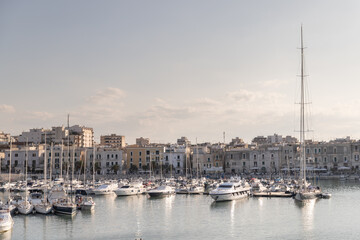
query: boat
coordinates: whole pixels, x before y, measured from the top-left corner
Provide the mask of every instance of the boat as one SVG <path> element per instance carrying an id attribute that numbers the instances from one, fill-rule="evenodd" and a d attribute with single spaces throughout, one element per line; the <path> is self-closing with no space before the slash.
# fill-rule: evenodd
<path id="1" fill-rule="evenodd" d="M 150 190 L 146 192 L 150 197 L 161 197 L 171 195 L 175 193 L 175 192 L 174 188 L 166 185 L 162 185 Z"/>
<path id="2" fill-rule="evenodd" d="M 117 196 L 126 196 L 142 194 L 145 190 L 145 189 L 142 183 L 140 182 L 134 182 L 136 183 L 131 183 L 124 185 L 119 188 L 115 190 L 114 191 Z"/>
<path id="3" fill-rule="evenodd" d="M 184 184 L 179 185 L 175 190 L 175 193 L 178 194 L 188 194 L 188 187 Z"/>
<path id="4" fill-rule="evenodd" d="M 225 182 L 221 184 L 217 187 L 217 189 L 210 191 L 209 195 L 217 202 L 222 201 L 229 201 L 248 197 L 250 194 L 251 187 L 243 187 L 241 182 L 239 181 L 237 182 Z"/>
<path id="5" fill-rule="evenodd" d="M 34 207 L 28 199 L 27 187 L 28 187 L 27 181 L 27 177 L 28 159 L 28 141 L 27 139 L 26 146 L 26 150 L 25 167 L 25 197 L 24 201 L 20 202 L 17 206 L 17 208 L 18 212 L 24 215 L 25 215 L 29 214 L 33 212 Z"/>
<path id="6" fill-rule="evenodd" d="M 54 203 L 53 206 L 53 207 L 55 214 L 66 215 L 70 215 L 72 216 L 76 214 L 77 207 L 76 204 L 71 201 L 70 198 L 66 198 L 64 199 L 59 199 L 58 202 Z"/>
<path id="7" fill-rule="evenodd" d="M 306 178 L 306 152 L 305 129 L 305 90 L 304 83 L 305 79 L 304 70 L 304 57 L 303 34 L 302 25 L 301 28 L 301 49 L 300 47 L 301 53 L 301 91 L 300 114 L 300 172 L 301 176 L 300 181 L 301 184 L 295 195 L 295 200 L 302 202 L 307 201 L 312 199 L 316 199 L 320 192 L 317 188 L 309 188 Z"/>
<path id="8" fill-rule="evenodd" d="M 117 189 L 117 184 L 111 183 L 106 183 L 101 185 L 97 188 L 93 190 L 93 193 L 96 195 L 106 195 L 113 194 L 115 189 Z"/>
<path id="9" fill-rule="evenodd" d="M 93 200 L 92 197 L 88 196 L 78 195 L 76 197 L 76 202 L 78 209 L 91 211 L 92 210 L 93 210 L 96 204 Z"/>
<path id="10" fill-rule="evenodd" d="M 37 193 L 32 193 L 31 195 L 32 199 L 33 197 L 37 197 L 37 199 L 33 202 L 32 202 L 36 211 L 37 212 L 41 214 L 49 214 L 52 210 L 53 209 L 52 204 L 48 201 L 47 194 L 48 191 L 47 186 L 47 159 L 46 159 L 44 158 L 44 186 L 43 184 L 44 189 L 44 191 L 43 189 L 44 195 L 42 199 L 42 195 Z M 45 135 L 45 152 L 44 156 L 47 158 L 46 149 L 47 149 L 46 140 L 46 133 Z M 50 164 L 52 161 L 52 156 L 53 154 L 51 152 L 51 159 Z M 51 180 L 51 175 L 50 178 Z"/>
<path id="11" fill-rule="evenodd" d="M 192 185 L 188 190 L 188 194 L 203 194 L 205 190 L 204 186 L 196 185 Z"/>
<path id="12" fill-rule="evenodd" d="M 14 224 L 14 222 L 12 218 L 9 210 L 0 210 L 0 233 L 8 231 L 12 229 Z"/>

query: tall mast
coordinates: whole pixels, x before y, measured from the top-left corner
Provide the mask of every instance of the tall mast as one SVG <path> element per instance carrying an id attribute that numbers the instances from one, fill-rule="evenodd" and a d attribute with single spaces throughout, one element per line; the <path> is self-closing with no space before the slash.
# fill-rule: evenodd
<path id="1" fill-rule="evenodd" d="M 188 174 L 187 165 L 187 143 L 185 140 L 185 175 L 187 180 L 187 172 Z"/>
<path id="2" fill-rule="evenodd" d="M 9 176 L 8 174 L 9 182 L 9 193 L 10 191 L 11 176 L 11 167 L 12 153 L 12 139 L 10 136 L 10 151 L 9 166 Z"/>
<path id="3" fill-rule="evenodd" d="M 67 170 L 66 168 L 67 182 L 69 179 L 69 175 L 70 159 L 70 136 L 69 121 L 69 113 L 67 118 L 68 132 L 68 142 L 67 151 L 68 149 L 66 158 L 67 160 Z"/>
<path id="4" fill-rule="evenodd" d="M 303 35 L 303 30 L 301 25 L 301 89 L 300 118 L 300 160 L 302 164 L 302 173 L 304 181 L 304 184 L 303 186 L 305 189 L 306 185 L 306 166 L 305 137 L 305 101 L 304 80 L 304 56 Z"/>
<path id="5" fill-rule="evenodd" d="M 94 146 L 93 151 L 93 163 L 92 165 L 93 169 L 93 184 L 95 184 L 95 165 L 96 151 L 96 146 L 94 141 L 93 148 Z"/>
<path id="6" fill-rule="evenodd" d="M 25 166 L 25 177 L 26 189 L 25 193 L 26 191 L 25 198 L 25 204 L 27 204 L 27 187 L 28 189 L 27 182 L 27 176 L 28 160 L 28 139 L 27 137 L 26 144 L 26 151 Z"/>
<path id="7" fill-rule="evenodd" d="M 197 163 L 196 170 L 197 172 L 196 173 L 197 179 L 200 177 L 198 176 L 199 174 L 199 170 L 198 167 L 199 169 L 198 156 L 198 148 L 197 137 L 196 140 L 196 165 Z"/>
<path id="8" fill-rule="evenodd" d="M 63 171 L 62 167 L 63 159 L 64 159 L 63 152 L 63 148 L 64 144 L 62 139 L 61 151 L 60 162 L 60 177 L 62 180 L 62 172 L 63 174 L 62 170 Z"/>
<path id="9" fill-rule="evenodd" d="M 51 154 L 50 159 L 50 170 L 49 177 L 50 183 L 51 185 L 52 177 L 53 162 L 53 144 L 51 141 L 51 145 L 50 154 Z"/>
<path id="10" fill-rule="evenodd" d="M 44 181 L 46 187 L 47 181 L 47 157 L 48 159 L 47 154 L 47 146 L 46 135 L 46 131 L 45 134 L 45 142 L 44 146 L 45 144 L 44 149 Z"/>
<path id="11" fill-rule="evenodd" d="M 86 179 L 86 161 L 87 153 L 87 149 L 85 149 L 85 153 L 84 164 L 84 180 L 83 184 L 85 187 Z"/>

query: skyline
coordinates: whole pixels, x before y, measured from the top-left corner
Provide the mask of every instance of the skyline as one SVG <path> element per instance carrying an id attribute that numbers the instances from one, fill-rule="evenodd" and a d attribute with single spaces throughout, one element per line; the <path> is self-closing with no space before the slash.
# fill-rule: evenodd
<path id="1" fill-rule="evenodd" d="M 185 136 L 194 141 L 222 142 L 224 131 L 227 141 L 238 136 L 248 142 L 255 136 L 278 134 L 298 137 L 296 119 L 299 81 L 300 52 L 300 25 L 304 25 L 306 68 L 310 78 L 309 88 L 312 105 L 311 128 L 315 130 L 308 138 L 327 140 L 349 136 L 360 139 L 360 131 L 357 89 L 360 85 L 357 79 L 360 75 L 358 67 L 360 35 L 355 31 L 360 23 L 358 12 L 360 5 L 357 1 L 349 1 L 340 4 L 335 1 L 306 1 L 291 3 L 284 1 L 259 1 L 255 3 L 232 1 L 222 3 L 214 1 L 186 1 L 178 2 L 156 1 L 123 2 L 71 1 L 56 2 L 38 1 L 2 1 L 0 5 L 0 76 L 2 88 L 2 100 L 0 104 L 0 130 L 16 135 L 31 128 L 36 128 L 66 125 L 66 116 L 70 113 L 70 125 L 78 124 L 93 127 L 96 137 L 113 133 L 126 136 L 127 142 L 133 143 L 137 137 L 146 137 L 155 142 L 175 142 L 178 137 Z"/>

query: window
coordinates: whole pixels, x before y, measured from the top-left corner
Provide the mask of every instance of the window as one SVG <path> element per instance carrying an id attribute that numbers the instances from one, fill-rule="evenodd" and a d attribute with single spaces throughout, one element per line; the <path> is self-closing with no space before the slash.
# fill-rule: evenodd
<path id="1" fill-rule="evenodd" d="M 263 153 L 262 155 L 262 159 L 265 159 L 265 155 Z"/>
<path id="2" fill-rule="evenodd" d="M 335 156 L 333 160 L 336 164 L 337 161 L 337 158 Z"/>
<path id="3" fill-rule="evenodd" d="M 218 162 L 216 162 L 216 167 L 218 167 Z"/>
<path id="4" fill-rule="evenodd" d="M 265 162 L 263 160 L 262 165 L 265 165 Z"/>
<path id="5" fill-rule="evenodd" d="M 210 158 L 208 158 L 208 162 L 210 162 Z"/>
<path id="6" fill-rule="evenodd" d="M 146 152 L 146 155 L 150 155 L 150 151 L 148 149 Z"/>
<path id="7" fill-rule="evenodd" d="M 166 154 L 165 158 L 165 161 L 168 161 L 168 156 Z"/>
<path id="8" fill-rule="evenodd" d="M 36 153 L 34 153 L 33 152 L 32 157 L 36 157 Z"/>
<path id="9" fill-rule="evenodd" d="M 257 156 L 256 155 L 255 153 L 253 157 L 255 160 Z"/>
<path id="10" fill-rule="evenodd" d="M 156 155 L 159 155 L 159 150 L 156 150 Z"/>
<path id="11" fill-rule="evenodd" d="M 243 159 L 246 159 L 246 154 L 244 152 L 242 156 L 243 156 Z"/>
<path id="12" fill-rule="evenodd" d="M 133 156 L 133 152 L 130 152 L 130 156 Z"/>
<path id="13" fill-rule="evenodd" d="M 177 167 L 180 167 L 180 162 L 177 162 Z"/>
<path id="14" fill-rule="evenodd" d="M 139 160 L 140 164 L 142 162 L 142 158 L 140 156 Z"/>
<path id="15" fill-rule="evenodd" d="M 142 166 L 142 163 L 139 163 L 139 168 L 143 167 Z"/>
<path id="16" fill-rule="evenodd" d="M 233 159 L 233 154 L 231 154 L 230 157 L 230 159 Z"/>
<path id="17" fill-rule="evenodd" d="M 109 165 L 109 162 L 106 162 L 106 167 L 109 167 L 110 163 Z"/>
<path id="18" fill-rule="evenodd" d="M 243 162 L 243 166 L 247 165 L 245 164 L 247 163 Z"/>
<path id="19" fill-rule="evenodd" d="M 337 152 L 337 149 L 335 147 L 333 150 L 334 154 L 338 153 Z"/>
<path id="20" fill-rule="evenodd" d="M 257 167 L 257 162 L 254 162 L 254 167 Z"/>
<path id="21" fill-rule="evenodd" d="M 142 154 L 141 150 L 139 153 L 139 156 L 143 155 Z"/>
<path id="22" fill-rule="evenodd" d="M 274 154 L 271 154 L 271 158 L 273 159 L 274 158 Z"/>
<path id="23" fill-rule="evenodd" d="M 115 159 L 118 159 L 118 154 L 115 154 Z M 140 154 L 140 156 L 141 156 L 141 155 Z"/>
<path id="24" fill-rule="evenodd" d="M 18 157 L 18 155 L 19 154 L 15 153 L 15 157 Z"/>
<path id="25" fill-rule="evenodd" d="M 347 157 L 344 157 L 344 162 L 347 162 Z"/>
<path id="26" fill-rule="evenodd" d="M 130 158 L 130 162 L 132 163 L 133 162 L 133 158 Z"/>

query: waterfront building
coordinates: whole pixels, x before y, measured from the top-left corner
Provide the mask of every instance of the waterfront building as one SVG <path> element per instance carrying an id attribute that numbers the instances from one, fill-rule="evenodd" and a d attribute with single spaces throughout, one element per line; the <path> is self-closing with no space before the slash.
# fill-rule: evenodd
<path id="1" fill-rule="evenodd" d="M 123 169 L 124 162 L 126 159 L 126 152 L 118 148 L 114 148 L 103 146 L 97 146 L 95 153 L 95 168 L 96 174 L 100 175 L 117 174 L 122 173 Z M 93 166 L 94 150 L 93 148 L 86 148 L 86 157 L 87 173 L 92 173 Z"/>
<path id="2" fill-rule="evenodd" d="M 127 159 L 126 164 L 127 169 L 132 172 L 141 172 L 145 173 L 151 171 L 156 173 L 160 173 L 160 168 L 164 165 L 163 160 L 164 159 L 165 147 L 164 145 L 152 145 L 146 146 L 132 145 L 126 147 L 126 155 Z"/>
<path id="3" fill-rule="evenodd" d="M 191 145 L 191 142 L 186 138 L 188 137 L 183 137 L 185 136 L 181 137 L 180 139 L 177 139 L 177 144 L 180 145 Z"/>
<path id="4" fill-rule="evenodd" d="M 92 128 L 85 127 L 83 126 L 75 125 L 68 128 L 63 126 L 59 127 L 52 127 L 52 129 L 46 129 L 42 128 L 36 129 L 37 128 L 31 129 L 27 132 L 23 132 L 19 135 L 18 140 L 19 143 L 23 143 L 27 142 L 35 144 L 40 144 L 45 143 L 45 135 L 46 137 L 46 142 L 48 143 L 61 144 L 63 141 L 66 145 L 68 141 L 68 137 L 69 135 L 70 145 L 74 144 L 78 147 L 92 147 L 94 135 Z"/>
<path id="5" fill-rule="evenodd" d="M 111 135 L 102 135 L 100 138 L 100 145 L 104 146 L 108 146 L 116 148 L 124 148 L 125 146 L 125 136 L 118 135 L 114 134 L 109 134 Z"/>
<path id="6" fill-rule="evenodd" d="M 170 145 L 165 147 L 164 158 L 163 164 L 165 165 L 165 169 L 169 171 L 173 172 L 177 174 L 185 174 L 185 169 L 188 163 L 189 165 L 190 163 L 190 147 L 188 146 L 174 144 L 176 145 Z M 188 161 L 186 165 L 186 160 Z"/>

